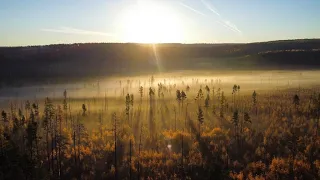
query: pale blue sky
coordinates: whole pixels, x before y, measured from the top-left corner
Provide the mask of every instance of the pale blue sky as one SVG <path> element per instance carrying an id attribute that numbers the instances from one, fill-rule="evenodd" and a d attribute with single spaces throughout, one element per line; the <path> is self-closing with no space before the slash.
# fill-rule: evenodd
<path id="1" fill-rule="evenodd" d="M 205 43 L 238 42 L 249 42 L 266 41 L 282 39 L 320 38 L 320 0 L 0 0 L 0 46 L 38 45 L 64 43 L 105 42 L 158 42 Z"/>

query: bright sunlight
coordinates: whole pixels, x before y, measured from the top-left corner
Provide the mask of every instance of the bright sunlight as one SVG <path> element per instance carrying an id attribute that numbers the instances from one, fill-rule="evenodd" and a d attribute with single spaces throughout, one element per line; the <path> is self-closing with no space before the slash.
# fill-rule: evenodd
<path id="1" fill-rule="evenodd" d="M 136 5 L 128 7 L 123 13 L 120 21 L 122 25 L 121 26 L 122 36 L 123 40 L 127 42 L 148 43 L 162 43 L 183 42 L 183 37 L 182 28 L 176 13 L 175 14 L 174 10 L 160 3 L 143 1 L 139 1 Z"/>

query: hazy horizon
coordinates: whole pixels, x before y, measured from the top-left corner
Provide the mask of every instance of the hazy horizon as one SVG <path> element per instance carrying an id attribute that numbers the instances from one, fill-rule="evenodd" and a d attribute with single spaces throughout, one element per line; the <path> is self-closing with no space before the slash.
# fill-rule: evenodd
<path id="1" fill-rule="evenodd" d="M 202 42 L 194 43 L 185 43 L 181 42 L 174 43 L 176 42 L 169 43 L 171 42 L 157 43 L 152 43 L 132 42 L 77 42 L 63 43 L 43 44 L 24 45 L 20 45 L 2 46 L 0 44 L 0 48 L 5 48 L 10 47 L 14 48 L 15 47 L 28 47 L 47 46 L 61 45 L 86 44 L 130 44 L 149 45 L 161 45 L 172 44 L 191 45 L 224 45 L 241 44 L 245 44 L 264 43 L 274 42 L 283 41 L 287 41 L 314 40 L 320 40 L 320 38 L 307 38 L 303 39 L 280 39 L 267 41 L 263 41 L 243 42 L 229 42 L 231 43 L 226 42 L 210 43 L 211 42 L 205 43 L 200 43 Z"/>

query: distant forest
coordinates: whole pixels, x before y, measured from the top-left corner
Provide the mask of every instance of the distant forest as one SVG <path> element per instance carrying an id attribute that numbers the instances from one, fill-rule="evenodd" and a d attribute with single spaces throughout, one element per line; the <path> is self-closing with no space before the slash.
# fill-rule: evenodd
<path id="1" fill-rule="evenodd" d="M 127 43 L 97 43 L 75 44 L 65 44 L 41 46 L 15 47 L 0 47 L 0 60 L 1 64 L 0 79 L 0 85 L 17 85 L 23 82 L 43 82 L 55 80 L 66 80 L 116 75 L 133 75 L 147 73 L 154 73 L 159 71 L 166 72 L 178 70 L 248 70 L 257 69 L 262 70 L 266 69 L 270 70 L 289 69 L 320 69 L 320 39 L 311 39 L 307 40 L 291 40 L 241 44 L 159 44 L 155 45 Z"/>

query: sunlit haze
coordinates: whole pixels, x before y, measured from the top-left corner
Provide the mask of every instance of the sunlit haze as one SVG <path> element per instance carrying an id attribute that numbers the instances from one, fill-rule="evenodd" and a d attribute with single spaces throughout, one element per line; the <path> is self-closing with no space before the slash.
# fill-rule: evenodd
<path id="1" fill-rule="evenodd" d="M 320 180 L 320 0 L 0 0 L 0 176 L 0 180 L 11 179 L 32 179 L 137 180 L 151 179 L 230 180 L 279 180 Z"/>
<path id="2" fill-rule="evenodd" d="M 120 30 L 122 40 L 127 42 L 150 43 L 175 42 L 183 42 L 183 33 L 182 22 L 178 18 L 177 14 L 171 6 L 166 6 L 161 3 L 150 1 L 138 1 L 137 4 L 126 7 L 124 11 L 120 15 L 119 23 L 121 31 Z"/>
<path id="3" fill-rule="evenodd" d="M 38 45 L 47 44 L 70 43 L 103 42 L 166 43 L 170 42 L 185 43 L 228 43 L 265 41 L 283 39 L 316 38 L 320 37 L 320 14 L 319 10 L 320 4 L 319 0 L 299 1 L 292 1 L 288 0 L 278 1 L 273 0 L 263 1 L 231 0 L 227 1 L 217 0 L 118 0 L 98 0 L 94 1 L 80 0 L 69 0 L 41 1 L 33 0 L 27 1 L 11 0 L 0 2 L 0 46 Z"/>

